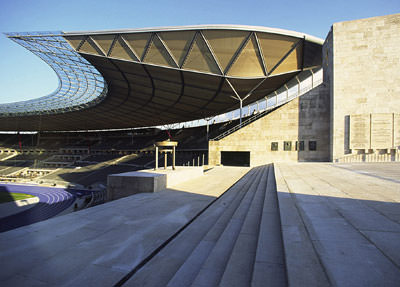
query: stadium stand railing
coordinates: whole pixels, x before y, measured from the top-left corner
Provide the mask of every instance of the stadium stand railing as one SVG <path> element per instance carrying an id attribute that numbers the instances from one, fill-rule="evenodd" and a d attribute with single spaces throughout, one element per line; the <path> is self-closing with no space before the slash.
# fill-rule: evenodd
<path id="1" fill-rule="evenodd" d="M 267 96 L 266 103 L 266 108 L 262 111 L 253 110 L 254 115 L 250 116 L 245 120 L 235 126 L 213 138 L 210 140 L 217 141 L 248 125 L 249 124 L 264 116 L 273 110 L 289 102 L 294 99 L 303 95 L 323 83 L 322 72 L 322 68 L 316 72 L 317 77 L 312 76 L 311 82 L 309 82 L 309 78 L 290 87 L 286 86 L 286 89 L 280 93 L 276 92 L 271 95 Z M 250 107 L 247 108 L 250 109 Z"/>

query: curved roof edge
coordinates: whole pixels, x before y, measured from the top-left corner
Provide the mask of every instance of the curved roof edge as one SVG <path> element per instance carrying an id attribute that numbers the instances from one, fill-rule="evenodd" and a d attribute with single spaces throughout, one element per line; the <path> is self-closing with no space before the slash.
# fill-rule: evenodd
<path id="1" fill-rule="evenodd" d="M 209 30 L 213 29 L 228 30 L 242 30 L 268 33 L 277 34 L 299 38 L 305 38 L 305 40 L 322 45 L 325 41 L 323 39 L 313 36 L 307 34 L 294 31 L 276 28 L 265 27 L 261 26 L 240 25 L 218 24 L 212 24 L 208 25 L 196 25 L 174 26 L 154 27 L 146 28 L 124 29 L 106 30 L 84 31 L 78 31 L 62 32 L 67 36 L 89 34 L 91 35 L 96 34 L 133 33 L 155 32 L 172 31 L 197 30 Z"/>
<path id="2" fill-rule="evenodd" d="M 100 102 L 105 99 L 108 89 L 107 83 L 99 71 L 77 52 L 71 48 L 67 41 L 61 36 L 59 32 L 12 32 L 5 35 L 37 56 L 53 69 L 57 76 L 59 81 L 58 88 L 53 92 L 44 96 L 28 100 L 5 103 L 0 104 L 0 118 L 18 116 L 22 116 L 52 114 L 56 114 L 85 109 L 95 106 Z"/>

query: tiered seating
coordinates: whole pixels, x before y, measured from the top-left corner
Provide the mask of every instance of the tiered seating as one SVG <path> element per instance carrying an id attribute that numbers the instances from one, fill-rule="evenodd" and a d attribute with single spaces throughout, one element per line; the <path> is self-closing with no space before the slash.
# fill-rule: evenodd
<path id="1" fill-rule="evenodd" d="M 207 139 L 207 136 L 206 127 L 202 126 L 204 127 L 187 128 L 179 130 L 171 131 L 172 137 L 173 135 L 173 140 L 177 141 L 179 142 L 178 147 L 178 149 L 208 149 L 206 137 Z"/>
<path id="2" fill-rule="evenodd" d="M 178 142 L 175 164 L 179 166 L 184 165 L 202 165 L 204 155 L 204 164 L 208 163 L 208 153 L 207 130 L 206 126 L 190 128 L 184 128 L 166 131 L 155 128 L 147 128 L 131 130 L 96 132 L 72 132 L 68 133 L 54 132 L 46 132 L 38 134 L 0 134 L 0 143 L 7 149 L 20 151 L 19 142 L 21 142 L 23 153 L 13 157 L 12 159 L 0 161 L 0 175 L 4 177 L 15 173 L 12 178 L 18 178 L 17 172 L 26 168 L 62 169 L 42 177 L 45 182 L 50 180 L 66 182 L 91 184 L 95 182 L 105 183 L 107 176 L 105 167 L 110 164 L 112 160 L 130 154 L 138 154 L 137 158 L 117 163 L 124 167 L 120 168 L 125 172 L 127 164 L 131 170 L 150 168 L 154 168 L 154 153 L 146 153 L 156 141 L 168 140 L 170 134 L 173 140 Z M 238 123 L 238 119 L 231 122 L 209 125 L 209 138 L 220 134 Z M 159 167 L 164 165 L 163 155 L 159 155 Z M 168 154 L 168 166 L 172 165 L 172 156 Z M 81 179 L 90 174 L 88 181 Z M 77 171 L 75 167 L 81 168 Z M 7 151 L 7 155 L 12 154 Z"/>
<path id="3" fill-rule="evenodd" d="M 84 147 L 94 151 L 99 150 L 139 150 L 151 146 L 157 141 L 162 141 L 169 138 L 168 134 L 166 131 L 155 128 L 145 128 L 141 129 L 117 131 L 93 132 L 71 132 L 67 133 L 57 132 L 44 132 L 39 135 L 35 134 L 0 134 L 0 146 L 17 150 L 20 149 L 19 142 L 21 145 L 22 149 L 37 150 L 42 149 L 55 151 L 60 148 L 73 147 Z M 178 149 L 208 149 L 206 126 L 201 126 L 192 128 L 183 128 L 169 131 L 173 139 L 179 142 Z M 212 138 L 220 134 L 238 124 L 239 120 L 235 120 L 225 123 L 213 124 L 209 126 L 209 138 Z"/>
<path id="4" fill-rule="evenodd" d="M 10 154 L 6 153 L 2 153 L 4 154 L 0 154 L 0 161 L 10 156 Z"/>
<path id="5" fill-rule="evenodd" d="M 13 158 L 1 161 L 0 162 L 0 176 L 7 176 L 12 174 L 27 167 L 30 167 L 33 163 L 33 161 L 27 160 L 14 160 L 15 157 L 13 157 Z"/>
<path id="6" fill-rule="evenodd" d="M 117 165 L 111 165 L 101 169 L 99 169 L 89 174 L 82 173 L 79 178 L 79 173 L 74 175 L 78 177 L 73 181 L 80 184 L 84 186 L 89 186 L 96 183 L 97 184 L 103 184 L 101 185 L 107 186 L 107 179 L 108 175 L 112 174 L 116 174 L 125 172 L 134 171 L 139 169 L 131 166 Z"/>
<path id="7" fill-rule="evenodd" d="M 152 153 L 145 154 L 143 153 L 136 158 L 125 162 L 126 164 L 130 164 L 140 166 L 144 168 L 144 167 L 150 163 L 155 160 L 155 155 Z"/>
<path id="8" fill-rule="evenodd" d="M 0 176 L 8 176 L 19 171 L 24 169 L 27 166 L 20 166 L 16 165 L 18 166 L 0 166 Z"/>
<path id="9" fill-rule="evenodd" d="M 35 146 L 38 148 L 44 148 L 48 150 L 56 150 L 63 146 L 66 143 L 61 139 L 41 139 L 39 145 Z"/>
<path id="10" fill-rule="evenodd" d="M 96 155 L 91 155 L 85 158 L 84 161 L 91 162 L 103 162 L 115 159 L 119 157 L 121 157 L 121 155 L 115 154 L 94 154 Z"/>
<path id="11" fill-rule="evenodd" d="M 102 163 L 93 165 L 93 164 L 84 166 L 83 164 L 81 168 L 77 169 L 75 167 L 63 168 L 41 178 L 42 182 L 67 182 L 79 184 L 88 187 L 93 184 L 101 184 L 106 186 L 107 182 L 107 176 L 110 174 L 120 173 L 124 172 L 137 170 L 139 168 L 129 165 L 106 165 Z"/>
<path id="12" fill-rule="evenodd" d="M 48 157 L 50 157 L 50 155 L 46 153 L 38 154 L 40 153 L 22 153 L 15 156 L 10 159 L 11 160 L 15 161 L 16 160 L 21 161 L 19 160 L 26 161 L 44 160 Z"/>

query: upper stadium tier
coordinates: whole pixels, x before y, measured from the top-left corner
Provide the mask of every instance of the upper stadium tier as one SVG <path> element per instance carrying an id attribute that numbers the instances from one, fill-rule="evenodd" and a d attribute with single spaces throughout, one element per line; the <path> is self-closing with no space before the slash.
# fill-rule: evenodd
<path id="1" fill-rule="evenodd" d="M 237 109 L 240 103 L 246 105 L 261 99 L 279 88 L 302 71 L 321 66 L 321 55 L 323 40 L 296 32 L 260 27 L 229 25 L 208 25 L 126 30 L 44 33 L 8 33 L 8 37 L 33 52 L 50 65 L 59 77 L 59 87 L 54 93 L 37 99 L 0 105 L 0 131 L 49 131 L 88 130 L 130 128 L 171 124 L 209 117 Z"/>

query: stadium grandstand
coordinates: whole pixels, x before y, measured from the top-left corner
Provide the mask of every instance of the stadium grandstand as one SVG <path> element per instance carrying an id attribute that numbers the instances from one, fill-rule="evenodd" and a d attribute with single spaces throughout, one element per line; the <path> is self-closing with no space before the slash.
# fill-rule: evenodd
<path id="1" fill-rule="evenodd" d="M 156 29 L 80 32 L 8 33 L 8 37 L 40 57 L 55 71 L 59 79 L 59 87 L 53 94 L 37 99 L 0 105 L 0 130 L 18 133 L 1 135 L 1 180 L 101 189 L 106 187 L 108 174 L 154 167 L 154 143 L 171 139 L 179 142 L 176 160 L 177 165 L 204 165 L 209 163 L 209 140 L 220 138 L 254 121 L 322 83 L 321 56 L 323 40 L 296 32 L 261 27 L 210 25 L 205 26 L 170 27 Z M 239 161 L 238 165 L 251 165 Z"/>

